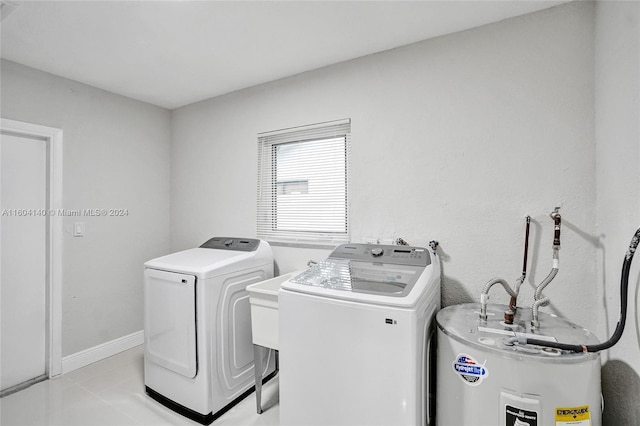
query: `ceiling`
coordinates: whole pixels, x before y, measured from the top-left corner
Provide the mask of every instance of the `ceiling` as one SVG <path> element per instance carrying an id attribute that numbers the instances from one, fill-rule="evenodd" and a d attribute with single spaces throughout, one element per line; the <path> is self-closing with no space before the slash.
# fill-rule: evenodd
<path id="1" fill-rule="evenodd" d="M 557 5 L 565 1 L 528 1 L 512 0 L 490 1 L 395 1 L 187 1 L 2 1 L 1 44 L 0 56 L 5 59 L 122 95 L 170 109 L 266 82 L 441 35 L 471 28 Z"/>

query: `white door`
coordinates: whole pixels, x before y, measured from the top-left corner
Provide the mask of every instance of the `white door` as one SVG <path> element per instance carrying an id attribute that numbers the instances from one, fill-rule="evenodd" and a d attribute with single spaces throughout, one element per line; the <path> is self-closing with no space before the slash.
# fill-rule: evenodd
<path id="1" fill-rule="evenodd" d="M 1 327 L 0 344 L 1 375 L 0 390 L 5 390 L 21 384 L 46 377 L 47 359 L 47 321 L 48 197 L 48 173 L 47 140 L 3 133 L 0 137 L 0 149 L 1 195 L 0 208 L 2 212 L 0 228 L 1 243 L 0 252 L 1 261 L 0 278 Z"/>

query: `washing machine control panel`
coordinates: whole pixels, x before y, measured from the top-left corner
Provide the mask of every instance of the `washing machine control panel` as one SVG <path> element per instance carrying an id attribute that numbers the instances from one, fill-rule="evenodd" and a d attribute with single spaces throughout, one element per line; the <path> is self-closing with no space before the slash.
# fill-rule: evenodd
<path id="1" fill-rule="evenodd" d="M 370 261 L 395 264 L 418 266 L 428 266 L 431 262 L 431 258 L 428 249 L 420 247 L 388 245 L 358 244 L 342 244 L 335 249 L 329 257 L 334 258 Z"/>
<path id="2" fill-rule="evenodd" d="M 254 239 L 222 237 L 213 237 L 200 246 L 200 248 L 206 248 L 224 250 L 246 251 L 249 252 L 257 250 L 260 243 L 260 239 Z"/>

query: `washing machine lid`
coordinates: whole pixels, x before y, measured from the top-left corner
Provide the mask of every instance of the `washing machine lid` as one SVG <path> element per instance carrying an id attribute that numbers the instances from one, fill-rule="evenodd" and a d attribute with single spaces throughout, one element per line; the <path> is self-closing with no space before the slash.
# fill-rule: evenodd
<path id="1" fill-rule="evenodd" d="M 281 286 L 286 290 L 323 296 L 392 305 L 413 305 L 424 291 L 432 271 L 430 253 L 426 248 L 403 246 L 388 246 L 361 244 L 346 244 L 338 247 L 328 258 L 286 282 Z"/>
<path id="2" fill-rule="evenodd" d="M 144 266 L 148 268 L 194 275 L 204 279 L 215 276 L 219 276 L 237 269 L 239 263 L 244 263 L 244 267 L 248 268 L 273 263 L 273 257 L 269 244 L 260 240 L 252 240 L 233 238 L 220 238 L 216 237 L 209 240 L 200 247 L 174 253 L 147 261 Z M 242 241 L 249 241 L 249 243 L 242 243 Z"/>

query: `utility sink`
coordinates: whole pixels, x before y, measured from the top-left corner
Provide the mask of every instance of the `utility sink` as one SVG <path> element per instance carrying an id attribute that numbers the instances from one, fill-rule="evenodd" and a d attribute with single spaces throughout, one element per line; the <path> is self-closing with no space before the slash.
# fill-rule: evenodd
<path id="1" fill-rule="evenodd" d="M 278 318 L 278 292 L 282 283 L 294 277 L 303 271 L 296 271 L 250 285 L 246 288 L 249 293 L 250 299 L 252 338 L 254 345 L 259 345 L 267 348 L 278 349 L 278 329 L 279 325 Z"/>

